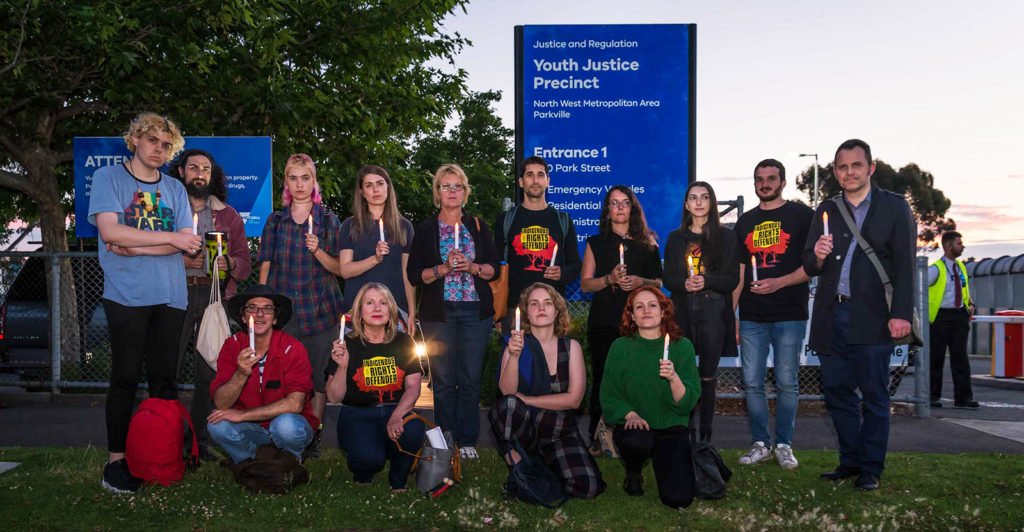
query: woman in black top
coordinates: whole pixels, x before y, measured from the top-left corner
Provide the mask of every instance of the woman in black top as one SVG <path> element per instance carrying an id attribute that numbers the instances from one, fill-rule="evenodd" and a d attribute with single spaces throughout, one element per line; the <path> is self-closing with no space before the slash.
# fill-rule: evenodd
<path id="1" fill-rule="evenodd" d="M 677 311 L 677 320 L 687 337 L 693 341 L 699 361 L 699 371 L 701 379 L 701 398 L 699 406 L 700 438 L 710 442 L 715 405 L 716 372 L 721 356 L 735 353 L 735 320 L 731 304 L 731 294 L 739 282 L 736 255 L 736 236 L 732 230 L 720 224 L 717 201 L 713 188 L 707 182 L 695 181 L 686 191 L 682 226 L 670 234 L 666 243 L 664 275 L 665 286 L 672 292 L 672 299 Z"/>
<path id="2" fill-rule="evenodd" d="M 607 192 L 600 217 L 599 234 L 588 237 L 581 272 L 581 287 L 583 291 L 594 293 L 588 320 L 588 342 L 591 356 L 593 377 L 590 404 L 590 435 L 594 436 L 601 415 L 600 388 L 606 358 L 612 342 L 619 337 L 619 323 L 630 291 L 643 286 L 661 287 L 662 268 L 656 236 L 648 227 L 642 207 L 632 189 L 623 185 L 615 185 Z M 601 451 L 596 438 L 592 438 L 591 454 L 598 455 Z M 623 252 L 620 265 L 620 245 Z"/>

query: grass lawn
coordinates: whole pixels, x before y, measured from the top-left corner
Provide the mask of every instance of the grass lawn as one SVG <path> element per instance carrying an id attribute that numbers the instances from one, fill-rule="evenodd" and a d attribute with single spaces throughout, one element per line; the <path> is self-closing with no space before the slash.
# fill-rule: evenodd
<path id="1" fill-rule="evenodd" d="M 196 530 L 203 529 L 274 530 L 359 528 L 429 530 L 488 528 L 516 529 L 659 530 L 683 528 L 716 530 L 807 529 L 1007 530 L 1024 527 L 1024 457 L 994 454 L 981 455 L 891 454 L 881 489 L 871 493 L 856 492 L 850 482 L 837 485 L 817 479 L 818 474 L 837 464 L 834 451 L 798 451 L 801 467 L 789 472 L 772 463 L 734 469 L 729 495 L 721 501 L 697 501 L 685 511 L 669 510 L 658 503 L 652 471 L 646 468 L 645 497 L 626 497 L 621 488 L 624 473 L 620 464 L 608 458 L 599 462 L 609 489 L 594 501 L 573 500 L 556 511 L 505 500 L 500 491 L 507 471 L 493 450 L 485 451 L 481 460 L 464 465 L 465 482 L 435 501 L 415 492 L 392 496 L 382 473 L 371 487 L 354 487 L 339 450 L 327 450 L 322 459 L 307 463 L 313 481 L 284 496 L 253 496 L 234 483 L 227 470 L 210 463 L 171 488 L 149 488 L 133 496 L 113 496 L 100 488 L 100 472 L 106 453 L 97 449 L 41 448 L 0 448 L 0 461 L 22 462 L 19 467 L 0 476 L 0 521 L 3 530 Z M 736 464 L 740 451 L 723 451 L 727 463 Z"/>

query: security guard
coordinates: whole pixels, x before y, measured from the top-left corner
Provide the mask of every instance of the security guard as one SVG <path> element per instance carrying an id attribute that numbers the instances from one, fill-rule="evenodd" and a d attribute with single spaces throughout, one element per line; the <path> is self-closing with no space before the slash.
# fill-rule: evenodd
<path id="1" fill-rule="evenodd" d="M 944 232 L 941 239 L 944 255 L 929 267 L 929 304 L 931 377 L 930 390 L 931 407 L 936 408 L 942 407 L 941 396 L 946 349 L 949 348 L 955 407 L 976 409 L 980 404 L 973 399 L 970 365 L 967 354 L 967 340 L 973 310 L 966 267 L 959 259 L 964 250 L 961 233 L 953 231 Z"/>

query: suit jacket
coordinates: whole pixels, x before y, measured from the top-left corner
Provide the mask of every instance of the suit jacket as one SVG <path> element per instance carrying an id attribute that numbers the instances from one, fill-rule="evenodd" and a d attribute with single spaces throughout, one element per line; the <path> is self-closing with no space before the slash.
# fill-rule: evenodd
<path id="1" fill-rule="evenodd" d="M 870 205 L 861 229 L 861 234 L 875 251 L 893 286 L 892 310 L 888 308 L 882 283 L 876 270 L 859 246 L 855 246 L 850 271 L 851 310 L 852 316 L 847 333 L 848 344 L 876 344 L 893 343 L 888 328 L 888 320 L 894 318 L 911 321 L 913 312 L 913 272 L 916 249 L 916 227 L 908 204 L 903 197 L 872 184 Z M 809 345 L 816 353 L 827 354 L 832 352 L 833 329 L 832 314 L 837 303 L 835 297 L 845 256 L 851 242 L 854 238 L 833 201 L 825 201 L 818 207 L 808 235 L 803 254 L 805 271 L 811 276 L 819 276 L 813 307 Z M 822 215 L 828 211 L 830 232 L 833 236 L 833 251 L 825 260 L 821 268 L 817 267 L 814 246 L 823 232 Z"/>

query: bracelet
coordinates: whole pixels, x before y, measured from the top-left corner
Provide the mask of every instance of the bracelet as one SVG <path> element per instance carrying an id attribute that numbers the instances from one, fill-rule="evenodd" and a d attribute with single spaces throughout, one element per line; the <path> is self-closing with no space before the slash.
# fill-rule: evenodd
<path id="1" fill-rule="evenodd" d="M 438 265 L 436 265 L 432 268 L 433 274 L 435 279 L 439 279 L 441 277 L 439 273 Z"/>
<path id="2" fill-rule="evenodd" d="M 613 284 L 610 282 L 609 275 L 605 275 L 604 278 L 605 286 L 607 287 L 609 287 Z"/>

